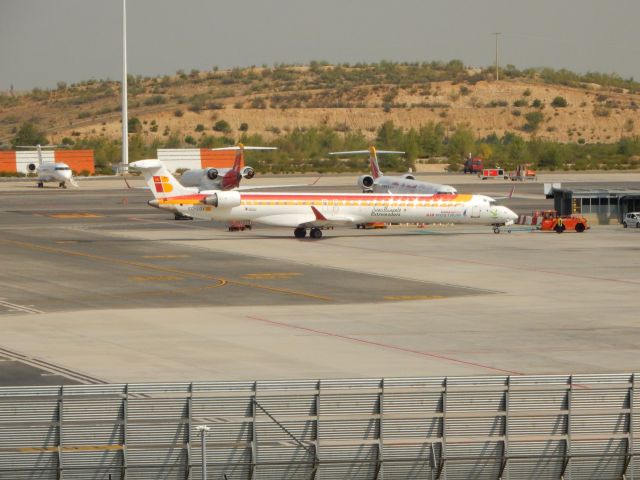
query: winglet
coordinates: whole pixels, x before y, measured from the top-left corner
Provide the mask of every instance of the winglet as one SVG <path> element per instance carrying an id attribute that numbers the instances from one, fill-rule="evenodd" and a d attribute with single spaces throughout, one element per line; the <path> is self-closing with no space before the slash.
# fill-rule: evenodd
<path id="1" fill-rule="evenodd" d="M 315 206 L 311 206 L 311 208 L 315 216 L 317 221 L 327 221 L 327 219 Z"/>
<path id="2" fill-rule="evenodd" d="M 512 198 L 514 191 L 515 193 L 516 186 L 514 185 L 511 190 L 507 198 L 510 199 Z"/>

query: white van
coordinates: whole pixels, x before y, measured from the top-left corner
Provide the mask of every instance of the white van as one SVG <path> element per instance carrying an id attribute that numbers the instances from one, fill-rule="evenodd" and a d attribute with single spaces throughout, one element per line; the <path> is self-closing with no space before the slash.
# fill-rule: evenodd
<path id="1" fill-rule="evenodd" d="M 630 212 L 625 215 L 625 216 L 623 220 L 623 224 L 624 228 L 632 227 L 639 228 L 640 228 L 640 212 Z"/>

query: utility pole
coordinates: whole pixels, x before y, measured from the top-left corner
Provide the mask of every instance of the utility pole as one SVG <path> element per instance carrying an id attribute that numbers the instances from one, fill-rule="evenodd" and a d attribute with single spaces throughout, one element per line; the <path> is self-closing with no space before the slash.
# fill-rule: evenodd
<path id="1" fill-rule="evenodd" d="M 202 469 L 202 480 L 207 480 L 207 472 L 206 468 L 207 464 L 206 459 L 206 435 L 210 428 L 205 425 L 196 426 L 201 436 L 201 451 L 202 463 L 201 461 Z"/>
<path id="2" fill-rule="evenodd" d="M 122 82 L 121 93 L 122 97 L 121 102 L 122 134 L 122 164 L 121 169 L 122 173 L 126 173 L 128 170 L 128 110 L 127 95 L 127 62 L 126 31 L 126 0 L 123 0 L 123 49 Z"/>
<path id="3" fill-rule="evenodd" d="M 501 36 L 501 32 L 494 32 L 493 35 L 495 35 L 495 80 L 498 81 L 499 79 L 499 60 L 498 39 L 500 34 Z"/>

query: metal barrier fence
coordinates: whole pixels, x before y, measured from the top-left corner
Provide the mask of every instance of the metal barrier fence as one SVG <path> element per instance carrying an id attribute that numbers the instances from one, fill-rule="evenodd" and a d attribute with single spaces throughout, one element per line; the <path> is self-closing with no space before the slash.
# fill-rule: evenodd
<path id="1" fill-rule="evenodd" d="M 209 479 L 491 479 L 640 479 L 640 437 L 636 412 L 640 399 L 634 374 L 591 375 L 452 377 L 150 384 L 89 385 L 0 388 L 0 479 L 201 479 L 200 425 L 208 425 L 206 464 Z"/>

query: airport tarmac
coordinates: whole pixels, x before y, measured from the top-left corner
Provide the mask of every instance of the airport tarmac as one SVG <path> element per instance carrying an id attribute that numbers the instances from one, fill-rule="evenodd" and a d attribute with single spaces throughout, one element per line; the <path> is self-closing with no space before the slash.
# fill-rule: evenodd
<path id="1" fill-rule="evenodd" d="M 0 385 L 34 384 L 119 382 L 442 375 L 584 373 L 635 371 L 640 367 L 640 327 L 636 295 L 640 284 L 640 232 L 616 226 L 595 227 L 585 234 L 540 233 L 518 226 L 512 233 L 496 235 L 487 227 L 442 226 L 404 227 L 365 231 L 347 228 L 330 229 L 320 241 L 293 239 L 290 229 L 258 228 L 233 234 L 217 223 L 173 220 L 171 216 L 147 206 L 149 191 L 124 189 L 120 179 L 86 180 L 80 189 L 35 188 L 27 182 L 0 182 Z M 515 197 L 506 204 L 519 213 L 552 206 L 541 193 L 542 182 L 518 184 Z M 505 194 L 512 182 L 451 182 L 462 192 Z M 342 176 L 320 181 L 317 190 L 356 191 Z M 605 185 L 631 180 L 602 174 L 588 183 Z M 273 183 L 298 183 L 290 178 L 271 177 Z"/>

